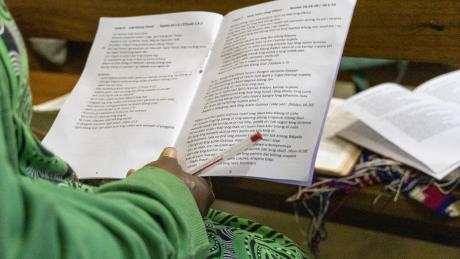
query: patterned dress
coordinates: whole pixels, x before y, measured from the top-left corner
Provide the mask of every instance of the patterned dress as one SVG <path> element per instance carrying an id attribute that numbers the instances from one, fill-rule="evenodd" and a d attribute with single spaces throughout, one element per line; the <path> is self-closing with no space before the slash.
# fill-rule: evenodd
<path id="1" fill-rule="evenodd" d="M 2 112 L 3 125 L 12 128 L 4 132 L 14 132 L 14 134 L 5 138 L 8 148 L 9 161 L 15 161 L 14 169 L 17 173 L 27 177 L 44 179 L 64 187 L 72 188 L 76 191 L 85 191 L 91 193 L 96 187 L 87 186 L 78 182 L 75 173 L 67 163 L 48 151 L 36 140 L 30 130 L 29 125 L 31 117 L 31 96 L 28 84 L 28 64 L 26 52 L 21 36 L 5 4 L 0 0 L 0 80 L 1 94 L 0 98 L 2 111 L 8 110 L 12 113 L 7 115 Z M 304 253 L 289 239 L 280 233 L 266 226 L 211 209 L 204 221 L 209 240 L 212 245 L 209 250 L 208 258 L 305 258 Z"/>

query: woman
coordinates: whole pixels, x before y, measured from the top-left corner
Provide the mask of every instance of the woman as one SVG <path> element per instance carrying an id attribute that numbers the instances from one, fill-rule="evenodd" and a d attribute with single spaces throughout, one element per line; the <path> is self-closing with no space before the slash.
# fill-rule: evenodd
<path id="1" fill-rule="evenodd" d="M 281 234 L 265 226 L 209 209 L 213 199 L 212 191 L 203 179 L 184 173 L 177 163 L 174 148 L 165 149 L 159 159 L 130 174 L 126 179 L 93 188 L 78 183 L 76 175 L 66 163 L 46 150 L 33 137 L 28 126 L 31 114 L 31 99 L 28 84 L 28 69 L 26 53 L 19 33 L 4 3 L 0 0 L 0 107 L 1 111 L 0 130 L 0 258 L 159 258 L 303 258 L 303 254 L 292 242 Z"/>

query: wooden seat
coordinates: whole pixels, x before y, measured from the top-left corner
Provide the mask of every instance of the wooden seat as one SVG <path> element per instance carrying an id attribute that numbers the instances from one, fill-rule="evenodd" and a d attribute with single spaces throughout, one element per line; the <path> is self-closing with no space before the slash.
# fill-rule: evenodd
<path id="1" fill-rule="evenodd" d="M 458 42 L 460 34 L 460 3 L 455 0 L 443 0 L 431 1 L 409 0 L 402 1 L 392 0 L 363 0 L 357 2 L 349 34 L 344 52 L 345 56 L 370 57 L 396 59 L 458 65 L 460 64 L 460 46 Z M 23 34 L 27 37 L 48 37 L 66 39 L 72 41 L 91 42 L 95 34 L 99 17 L 106 16 L 126 16 L 165 13 L 196 10 L 219 12 L 223 14 L 238 8 L 259 3 L 265 1 L 257 0 L 239 0 L 235 1 L 217 0 L 180 0 L 176 1 L 162 0 L 153 1 L 147 0 L 128 1 L 112 0 L 99 1 L 83 0 L 44 0 L 40 1 L 30 0 L 5 0 Z"/>
<path id="2" fill-rule="evenodd" d="M 29 80 L 31 88 L 33 95 L 33 104 L 39 104 L 70 92 L 76 84 L 78 80 L 79 76 L 75 74 L 57 73 L 41 71 L 31 71 L 29 76 Z"/>
<path id="3" fill-rule="evenodd" d="M 417 0 L 358 0 L 344 52 L 348 56 L 397 59 L 455 65 L 460 66 L 460 2 L 456 0 L 423 1 Z M 185 0 L 173 1 L 163 0 L 155 1 L 145 0 L 131 1 L 109 0 L 102 1 L 82 0 L 5 0 L 25 37 L 50 37 L 82 42 L 91 42 L 95 34 L 99 16 L 128 16 L 196 10 L 212 11 L 224 14 L 238 8 L 262 2 L 258 0 L 239 0 L 235 1 L 215 0 Z M 443 218 L 413 202 L 403 197 L 396 203 L 391 202 L 384 208 L 372 205 L 372 201 L 380 190 L 376 187 L 363 189 L 349 198 L 340 212 L 330 219 L 343 223 L 390 232 L 422 239 L 437 241 L 456 245 L 460 245 L 460 221 Z M 291 212 L 292 208 L 283 200 L 297 190 L 295 186 L 286 185 L 248 179 L 233 179 L 218 178 L 213 180 L 216 196 L 221 199 L 225 199 L 273 209 Z M 30 78 L 32 87 L 36 100 L 45 100 L 60 95 L 63 91 L 50 88 L 55 84 L 66 85 L 65 91 L 69 90 L 79 77 L 62 74 L 53 74 L 33 71 Z"/>

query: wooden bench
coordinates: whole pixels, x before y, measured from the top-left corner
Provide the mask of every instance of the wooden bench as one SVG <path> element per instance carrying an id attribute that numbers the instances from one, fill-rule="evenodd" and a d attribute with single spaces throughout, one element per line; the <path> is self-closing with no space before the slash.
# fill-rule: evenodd
<path id="1" fill-rule="evenodd" d="M 344 53 L 349 56 L 396 59 L 455 65 L 460 66 L 460 2 L 456 0 L 423 1 L 417 0 L 358 0 Z M 236 1 L 214 0 L 183 0 L 175 1 L 161 0 L 157 1 L 145 0 L 130 1 L 108 0 L 103 1 L 81 0 L 5 0 L 25 37 L 49 37 L 65 39 L 78 42 L 91 42 L 95 34 L 98 18 L 102 16 L 128 16 L 196 10 L 212 11 L 224 14 L 234 9 L 262 2 L 258 0 L 240 0 Z M 460 220 L 451 220 L 443 218 L 413 202 L 403 197 L 396 203 L 390 202 L 384 209 L 380 206 L 372 206 L 372 201 L 379 191 L 379 187 L 364 188 L 348 199 L 341 211 L 330 220 L 397 234 L 460 246 Z M 292 186 L 248 179 L 230 179 L 220 178 L 214 180 L 214 189 L 218 198 L 234 201 L 277 210 L 292 212 L 292 208 L 284 202 L 285 198 L 296 191 L 296 187 Z M 32 71 L 30 79 L 36 103 L 61 95 L 71 89 L 78 79 L 78 75 L 71 75 Z"/>

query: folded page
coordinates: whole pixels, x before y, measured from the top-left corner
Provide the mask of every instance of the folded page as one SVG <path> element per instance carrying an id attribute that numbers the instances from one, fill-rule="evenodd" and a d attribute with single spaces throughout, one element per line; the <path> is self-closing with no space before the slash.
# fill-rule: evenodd
<path id="1" fill-rule="evenodd" d="M 436 176 L 436 174 L 420 161 L 415 158 L 406 152 L 402 150 L 391 142 L 385 139 L 385 138 L 362 122 L 358 120 L 352 124 L 338 132 L 337 135 L 341 137 L 384 156 L 391 158 L 395 160 L 403 163 L 415 168 L 423 172 L 432 176 Z"/>
<path id="2" fill-rule="evenodd" d="M 120 18 L 102 18 L 84 71 L 76 87 L 64 105 L 55 123 L 43 142 L 52 151 L 70 163 L 80 178 L 123 178 L 129 168 L 138 168 L 156 159 L 164 147 L 173 145 L 184 120 L 202 75 L 202 71 L 218 31 L 222 19 L 221 15 L 203 12 L 190 12 L 173 14 Z"/>
<path id="3" fill-rule="evenodd" d="M 437 77 L 425 82 L 417 87 L 414 91 L 415 93 L 424 94 L 431 96 L 447 103 L 447 104 L 456 106 L 456 108 L 460 107 L 460 70 L 457 70 Z"/>
<path id="4" fill-rule="evenodd" d="M 414 93 L 396 84 L 382 84 L 354 96 L 346 101 L 345 107 L 368 126 L 428 167 L 435 173 L 434 177 L 441 179 L 460 165 L 460 158 L 457 153 L 460 145 L 460 110 L 455 109 L 432 97 Z"/>
<path id="5" fill-rule="evenodd" d="M 188 168 L 193 168 L 257 130 L 264 134 L 264 140 L 248 151 L 208 171 L 205 176 L 243 176 L 308 184 L 311 179 L 322 128 L 332 92 L 355 1 L 295 1 L 275 1 L 234 11 L 225 16 L 221 29 L 192 108 L 178 140 L 180 162 Z"/>

